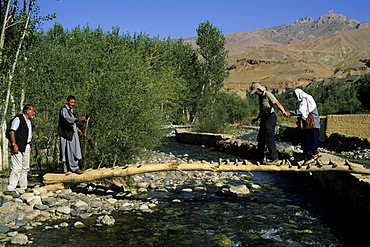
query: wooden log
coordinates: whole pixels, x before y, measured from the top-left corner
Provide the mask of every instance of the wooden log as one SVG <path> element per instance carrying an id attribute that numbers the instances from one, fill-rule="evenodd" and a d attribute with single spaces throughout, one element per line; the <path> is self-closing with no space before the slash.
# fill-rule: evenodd
<path id="1" fill-rule="evenodd" d="M 223 171 L 238 172 L 320 172 L 337 171 L 364 174 L 370 175 L 370 169 L 365 168 L 364 166 L 341 159 L 330 160 L 325 161 L 321 160 L 311 166 L 302 166 L 302 162 L 298 162 L 297 165 L 291 165 L 289 160 L 282 161 L 280 165 L 258 165 L 245 160 L 241 162 L 237 161 L 233 162 L 228 162 L 220 160 L 217 162 L 205 162 L 201 161 L 191 162 L 178 162 L 138 165 L 126 165 L 122 167 L 104 168 L 93 170 L 94 169 L 87 170 L 82 174 L 78 175 L 73 173 L 67 174 L 48 173 L 44 175 L 43 180 L 44 184 L 61 183 L 67 183 L 74 184 L 106 178 L 119 177 L 151 172 L 166 171 L 208 171 L 219 172 Z"/>

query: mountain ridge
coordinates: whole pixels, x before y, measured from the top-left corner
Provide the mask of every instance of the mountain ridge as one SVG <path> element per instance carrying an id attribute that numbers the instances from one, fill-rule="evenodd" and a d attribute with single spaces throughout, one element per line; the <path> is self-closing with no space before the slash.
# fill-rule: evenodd
<path id="1" fill-rule="evenodd" d="M 228 48 L 230 57 L 233 57 L 233 49 L 235 49 L 235 44 L 239 42 L 244 42 L 244 40 L 258 39 L 265 42 L 259 42 L 255 44 L 248 44 L 246 51 L 254 50 L 254 48 L 260 48 L 264 46 L 278 46 L 285 45 L 302 41 L 311 40 L 335 34 L 342 31 L 366 28 L 370 28 L 370 22 L 366 21 L 362 22 L 348 18 L 341 14 L 335 14 L 332 10 L 327 12 L 324 16 L 320 16 L 318 20 L 314 20 L 310 17 L 304 17 L 300 18 L 291 24 L 284 24 L 269 28 L 257 29 L 247 32 L 242 32 L 226 34 L 226 47 Z"/>
<path id="2" fill-rule="evenodd" d="M 362 75 L 370 72 L 370 21 L 360 22 L 340 14 L 335 14 L 333 10 L 315 20 L 310 17 L 303 17 L 290 24 L 285 24 L 269 28 L 257 29 L 247 32 L 230 33 L 225 35 L 226 40 L 225 49 L 230 53 L 227 59 L 230 76 L 225 82 L 224 90 L 231 92 L 235 92 L 243 97 L 253 82 L 258 82 L 277 92 L 283 91 L 289 87 L 306 86 L 313 83 L 329 79 L 344 78 L 350 75 Z M 195 44 L 196 36 L 186 40 Z"/>

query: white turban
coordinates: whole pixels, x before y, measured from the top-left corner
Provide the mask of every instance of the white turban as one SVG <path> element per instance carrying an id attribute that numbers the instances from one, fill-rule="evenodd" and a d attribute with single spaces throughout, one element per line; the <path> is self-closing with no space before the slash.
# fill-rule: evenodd
<path id="1" fill-rule="evenodd" d="M 311 112 L 316 108 L 316 104 L 312 96 L 304 92 L 303 90 L 299 89 L 295 89 L 294 92 L 297 98 L 301 103 L 300 102 L 299 110 L 302 114 L 302 118 L 305 120 L 310 112 Z"/>

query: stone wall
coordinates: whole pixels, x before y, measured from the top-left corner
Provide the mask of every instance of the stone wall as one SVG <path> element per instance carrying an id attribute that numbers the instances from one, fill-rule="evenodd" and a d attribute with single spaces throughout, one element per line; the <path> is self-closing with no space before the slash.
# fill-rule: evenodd
<path id="1" fill-rule="evenodd" d="M 353 136 L 365 138 L 370 138 L 370 114 L 351 114 L 349 115 L 328 115 L 326 118 L 326 127 L 325 134 L 327 138 L 333 133 L 337 133 L 349 136 Z"/>
<path id="2" fill-rule="evenodd" d="M 199 145 L 203 145 L 213 147 L 214 147 L 218 144 L 216 143 L 223 140 L 227 140 L 231 138 L 235 138 L 235 136 L 224 134 L 205 133 L 191 132 L 190 132 L 185 129 L 176 129 L 175 133 L 176 133 L 175 137 L 178 142 L 192 144 Z"/>
<path id="3" fill-rule="evenodd" d="M 337 152 L 361 149 L 370 149 L 370 114 L 352 114 L 350 115 L 330 115 L 320 118 L 320 146 L 325 147 L 330 150 L 333 150 Z M 286 126 L 280 126 L 280 129 L 277 135 L 278 140 L 291 143 L 294 145 L 300 144 L 301 140 L 301 133 L 296 127 Z"/>
<path id="4" fill-rule="evenodd" d="M 361 149 L 370 149 L 370 139 L 353 136 L 349 136 L 337 133 L 333 133 L 327 138 L 326 138 L 322 145 L 322 146 L 328 148 L 326 149 L 332 150 L 336 152 L 349 151 Z"/>
<path id="5" fill-rule="evenodd" d="M 342 172 L 317 172 L 309 174 L 305 174 L 306 176 L 328 193 L 328 196 L 333 197 L 340 198 L 342 202 L 348 206 L 352 207 L 360 212 L 370 215 L 370 176 L 368 175 L 357 174 Z"/>

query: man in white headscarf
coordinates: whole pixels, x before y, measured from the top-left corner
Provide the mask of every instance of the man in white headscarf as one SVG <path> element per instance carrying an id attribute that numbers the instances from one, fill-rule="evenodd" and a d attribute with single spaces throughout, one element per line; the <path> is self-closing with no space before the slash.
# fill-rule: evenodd
<path id="1" fill-rule="evenodd" d="M 299 108 L 294 111 L 290 111 L 285 114 L 287 117 L 294 116 L 300 116 L 303 120 L 307 119 L 309 113 L 311 113 L 313 117 L 315 125 L 315 128 L 301 131 L 303 132 L 303 137 L 301 147 L 303 151 L 304 155 L 305 161 L 304 165 L 309 165 L 315 163 L 315 158 L 320 156 L 317 150 L 319 145 L 319 136 L 320 120 L 318 110 L 315 102 L 312 96 L 306 93 L 300 89 L 295 89 L 293 94 L 296 99 L 300 102 Z"/>
<path id="2" fill-rule="evenodd" d="M 259 98 L 259 102 L 260 112 L 257 118 L 253 119 L 252 123 L 256 122 L 259 119 L 261 119 L 259 132 L 257 137 L 258 145 L 258 159 L 263 163 L 265 156 L 265 148 L 266 146 L 268 151 L 267 156 L 267 164 L 279 164 L 278 154 L 277 154 L 275 141 L 274 136 L 275 136 L 276 116 L 274 108 L 275 104 L 284 115 L 286 114 L 283 106 L 280 104 L 272 93 L 267 91 L 266 88 L 258 83 L 252 84 L 252 89 L 251 94 L 257 94 Z"/>

